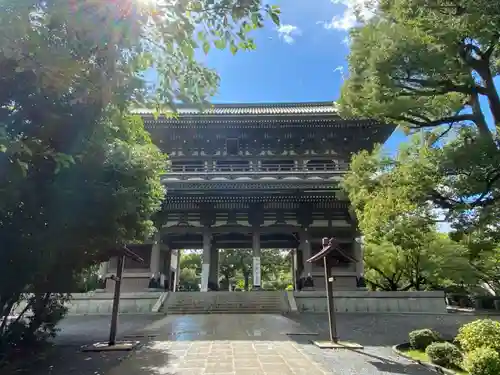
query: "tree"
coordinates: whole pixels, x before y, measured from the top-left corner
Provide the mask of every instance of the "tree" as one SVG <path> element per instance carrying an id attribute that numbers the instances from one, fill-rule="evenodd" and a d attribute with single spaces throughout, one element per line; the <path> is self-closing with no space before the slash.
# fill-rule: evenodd
<path id="1" fill-rule="evenodd" d="M 194 269 L 196 274 L 201 274 L 202 266 L 202 258 L 201 254 L 197 253 L 183 253 L 180 260 L 180 268 L 183 269 L 187 268 L 188 269 Z"/>
<path id="2" fill-rule="evenodd" d="M 483 285 L 479 285 L 496 294 L 500 293 L 500 284 L 499 280 L 500 272 L 500 242 L 498 236 L 499 231 L 490 227 L 489 230 L 477 230 L 471 233 L 467 233 L 459 232 L 453 233 L 453 239 L 459 243 L 467 249 L 467 257 L 471 265 L 476 277 Z"/>
<path id="3" fill-rule="evenodd" d="M 289 252 L 278 249 L 261 249 L 261 272 L 263 281 L 279 279 L 283 278 L 284 276 L 288 276 L 288 282 L 291 278 L 291 257 L 287 254 Z"/>
<path id="4" fill-rule="evenodd" d="M 353 157 L 350 170 L 346 175 L 343 184 L 355 209 L 359 227 L 363 233 L 366 246 L 365 254 L 366 276 L 367 282 L 374 287 L 385 290 L 404 290 L 413 289 L 420 290 L 427 287 L 440 287 L 465 280 L 472 282 L 473 274 L 464 248 L 437 233 L 436 228 L 437 214 L 429 203 L 422 199 L 415 199 L 422 196 L 421 191 L 426 188 L 427 183 L 433 183 L 432 171 L 434 167 L 427 157 L 427 149 L 418 147 L 418 140 L 405 147 L 393 158 L 385 157 L 379 147 L 372 153 L 363 151 Z"/>
<path id="5" fill-rule="evenodd" d="M 244 282 L 244 289 L 248 291 L 253 268 L 253 254 L 251 249 L 225 249 L 220 252 L 219 265 L 219 272 L 224 278 L 224 284 L 227 285 L 241 272 Z M 290 259 L 281 251 L 277 249 L 261 249 L 261 280 L 262 284 L 267 281 L 274 280 L 279 280 L 283 278 L 284 274 L 289 274 L 291 268 Z"/>
<path id="6" fill-rule="evenodd" d="M 200 276 L 196 272 L 194 268 L 181 268 L 180 275 L 180 280 L 179 284 L 182 290 L 195 291 L 199 291 Z"/>
<path id="7" fill-rule="evenodd" d="M 406 187 L 410 190 L 419 190 L 413 201 L 430 201 L 437 207 L 447 210 L 460 226 L 476 226 L 491 220 L 498 211 L 498 201 L 500 197 L 500 145 L 497 131 L 485 121 L 490 111 L 497 129 L 500 123 L 500 100 L 493 80 L 499 74 L 500 60 L 499 44 L 500 16 L 496 2 L 461 0 L 445 2 L 430 0 L 382 0 L 376 11 L 376 16 L 351 32 L 351 51 L 349 57 L 349 76 L 342 89 L 339 108 L 343 115 L 367 117 L 388 123 L 396 123 L 408 132 L 423 129 L 426 148 L 414 160 L 413 166 L 422 163 L 414 173 L 407 173 Z M 420 184 L 421 171 L 432 171 Z M 486 99 L 487 105 L 480 105 L 480 98 Z"/>
<path id="8" fill-rule="evenodd" d="M 33 312 L 26 330 L 18 338 L 36 337 L 35 333 L 49 318 L 50 311 L 60 317 L 65 296 L 60 298 L 51 292 L 73 285 L 77 274 L 108 257 L 108 251 L 128 243 L 142 240 L 154 230 L 151 217 L 159 208 L 165 192 L 159 180 L 165 166 L 165 158 L 153 144 L 140 119 L 127 111 L 134 105 L 153 106 L 160 113 L 171 113 L 178 101 L 204 102 L 216 89 L 218 78 L 216 73 L 196 61 L 195 50 L 208 51 L 213 44 L 220 49 L 228 48 L 233 52 L 256 48 L 247 34 L 255 28 L 262 27 L 266 13 L 278 24 L 279 9 L 261 5 L 260 0 L 205 0 L 158 4 L 153 8 L 136 1 L 113 2 L 89 0 L 27 0 L 13 1 L 0 0 L 0 84 L 0 239 L 2 243 L 0 270 L 3 276 L 0 288 L 0 350 L 12 347 L 9 342 L 14 325 L 7 324 L 5 319 L 27 291 L 33 293 L 24 312 Z M 142 73 L 152 67 L 158 74 L 158 85 L 151 86 Z"/>
<path id="9" fill-rule="evenodd" d="M 225 249 L 219 252 L 219 273 L 222 277 L 221 284 L 221 288 L 227 290 L 234 279 L 241 264 L 236 252 L 241 250 L 235 250 Z"/>
<path id="10" fill-rule="evenodd" d="M 195 291 L 199 290 L 199 286 L 201 279 L 202 262 L 202 258 L 201 254 L 197 253 L 187 253 L 183 252 L 180 259 L 180 267 L 179 284 L 183 290 L 188 290 Z"/>
<path id="11" fill-rule="evenodd" d="M 224 277 L 224 284 L 229 283 L 230 280 L 235 277 L 238 271 L 242 274 L 244 282 L 244 290 L 248 290 L 250 286 L 250 280 L 252 273 L 253 261 L 252 250 L 246 249 L 225 249 L 220 252 L 219 263 L 219 268 L 220 272 Z"/>

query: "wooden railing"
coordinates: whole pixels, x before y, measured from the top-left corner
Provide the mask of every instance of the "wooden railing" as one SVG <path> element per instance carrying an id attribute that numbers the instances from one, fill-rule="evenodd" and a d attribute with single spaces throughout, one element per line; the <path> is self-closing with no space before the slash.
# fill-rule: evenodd
<path id="1" fill-rule="evenodd" d="M 182 165 L 174 165 L 167 168 L 166 172 L 172 174 L 182 173 L 183 174 L 195 174 L 199 173 L 204 174 L 237 173 L 249 174 L 264 173 L 291 173 L 324 172 L 329 173 L 342 172 L 346 171 L 348 167 L 347 163 L 330 164 L 322 163 L 313 163 L 309 162 L 306 166 L 298 166 L 287 164 L 265 164 L 259 165 L 255 164 L 251 165 L 230 164 L 226 165 L 220 165 L 214 167 L 210 165 L 206 168 L 204 166 Z"/>

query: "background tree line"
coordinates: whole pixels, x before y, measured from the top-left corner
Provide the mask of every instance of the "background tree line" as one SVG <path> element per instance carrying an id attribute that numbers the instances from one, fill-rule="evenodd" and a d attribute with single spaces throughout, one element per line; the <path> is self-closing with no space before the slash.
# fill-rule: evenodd
<path id="1" fill-rule="evenodd" d="M 500 234 L 499 227 L 500 199 L 500 100 L 495 81 L 498 77 L 500 65 L 499 39 L 500 35 L 500 6 L 498 2 L 461 0 L 447 1 L 423 0 L 382 0 L 376 4 L 370 3 L 373 17 L 360 23 L 350 34 L 349 76 L 344 83 L 337 107 L 342 115 L 373 118 L 382 122 L 396 125 L 407 134 L 416 134 L 394 155 L 386 155 L 382 147 L 362 151 L 352 158 L 350 171 L 343 184 L 355 209 L 365 243 L 366 278 L 370 285 L 378 289 L 391 290 L 442 288 L 452 284 L 479 285 L 499 294 Z M 437 224 L 442 219 L 452 225 L 448 236 L 437 232 Z"/>
<path id="2" fill-rule="evenodd" d="M 152 142 L 140 117 L 130 114 L 134 106 L 154 108 L 158 114 L 175 116 L 175 103 L 184 101 L 203 105 L 216 90 L 219 80 L 217 73 L 197 61 L 195 57 L 197 49 L 207 54 L 211 48 L 228 49 L 233 53 L 256 48 L 249 32 L 264 26 L 267 17 L 279 23 L 279 9 L 262 4 L 260 0 L 210 0 L 180 1 L 175 4 L 126 0 L 117 2 L 88 0 L 0 0 L 0 276 L 0 367 L 18 348 L 33 345 L 56 332 L 55 325 L 65 314 L 64 302 L 68 300 L 84 273 L 109 256 L 109 251 L 130 243 L 139 242 L 154 232 L 154 227 L 161 224 L 160 209 L 165 192 L 159 178 L 165 169 L 166 157 Z M 152 85 L 145 77 L 144 72 L 154 69 L 159 80 Z"/>
<path id="3" fill-rule="evenodd" d="M 228 290 L 230 285 L 242 290 L 250 290 L 252 283 L 252 269 L 253 259 L 252 250 L 246 249 L 225 249 L 219 251 L 219 284 L 221 290 Z M 262 288 L 269 290 L 284 290 L 288 288 L 292 285 L 291 263 L 291 258 L 288 252 L 275 249 L 261 249 L 261 272 Z M 201 281 L 202 255 L 199 253 L 191 252 L 182 254 L 180 266 L 180 286 L 185 290 L 199 290 L 199 285 Z"/>

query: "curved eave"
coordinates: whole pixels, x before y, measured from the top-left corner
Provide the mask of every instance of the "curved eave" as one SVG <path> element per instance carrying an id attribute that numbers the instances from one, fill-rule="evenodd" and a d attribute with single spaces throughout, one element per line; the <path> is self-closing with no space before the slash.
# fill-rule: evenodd
<path id="1" fill-rule="evenodd" d="M 254 116 L 297 115 L 318 115 L 323 114 L 338 115 L 334 102 L 299 102 L 295 103 L 230 103 L 210 104 L 196 107 L 192 105 L 178 104 L 175 110 L 178 115 L 185 117 L 225 116 Z M 147 108 L 137 108 L 132 112 L 143 116 L 153 116 L 155 111 Z"/>

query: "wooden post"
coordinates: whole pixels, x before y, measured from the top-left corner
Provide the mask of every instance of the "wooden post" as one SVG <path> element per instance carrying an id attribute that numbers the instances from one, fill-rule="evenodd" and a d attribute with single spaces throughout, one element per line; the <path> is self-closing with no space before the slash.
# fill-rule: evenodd
<path id="1" fill-rule="evenodd" d="M 324 267 L 325 284 L 327 303 L 327 307 L 329 323 L 329 329 L 330 341 L 337 343 L 338 339 L 336 324 L 335 307 L 333 296 L 333 288 L 332 283 L 330 280 L 332 276 L 331 269 L 331 262 L 329 256 L 325 256 L 323 259 Z M 325 240 L 323 238 L 323 243 Z"/>
<path id="2" fill-rule="evenodd" d="M 126 256 L 122 255 L 118 257 L 117 268 L 117 273 L 115 281 L 115 285 L 113 302 L 111 324 L 110 329 L 109 340 L 108 345 L 111 346 L 115 345 L 116 340 L 117 328 L 120 294 L 121 290 L 121 283 L 123 274 L 124 262 Z"/>

